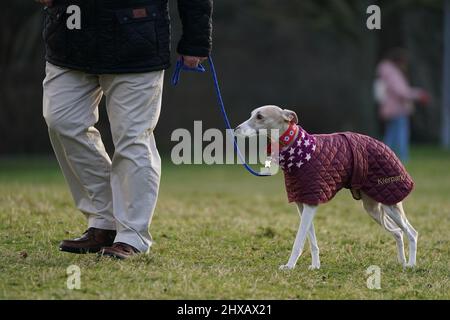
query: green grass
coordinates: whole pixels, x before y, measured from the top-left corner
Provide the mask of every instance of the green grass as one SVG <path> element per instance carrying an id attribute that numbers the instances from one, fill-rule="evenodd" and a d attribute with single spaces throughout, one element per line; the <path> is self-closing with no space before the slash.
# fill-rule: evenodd
<path id="1" fill-rule="evenodd" d="M 408 168 L 416 182 L 416 189 L 405 202 L 406 214 L 419 232 L 418 267 L 413 270 L 403 270 L 396 260 L 396 252 L 394 239 L 370 219 L 357 201 L 352 200 L 350 193 L 344 189 L 332 202 L 320 207 L 315 222 L 318 240 L 321 251 L 322 269 L 317 271 L 307 271 L 311 256 L 308 248 L 300 259 L 295 270 L 288 272 L 278 270 L 278 266 L 287 262 L 299 221 L 295 207 L 287 203 L 281 175 L 271 178 L 254 178 L 238 166 L 173 166 L 168 163 L 164 166 L 159 203 L 150 229 L 155 241 L 150 253 L 125 261 L 99 259 L 94 255 L 75 255 L 58 252 L 58 243 L 62 239 L 80 235 L 86 226 L 83 216 L 76 209 L 55 161 L 41 158 L 13 158 L 0 160 L 0 299 L 205 299 L 450 299 L 450 153 L 430 148 L 416 148 Z M 381 290 L 369 290 L 366 286 L 366 269 L 371 265 L 379 265 L 382 271 Z M 66 267 L 77 264 L 81 269 L 81 290 L 69 290 L 66 286 Z"/>

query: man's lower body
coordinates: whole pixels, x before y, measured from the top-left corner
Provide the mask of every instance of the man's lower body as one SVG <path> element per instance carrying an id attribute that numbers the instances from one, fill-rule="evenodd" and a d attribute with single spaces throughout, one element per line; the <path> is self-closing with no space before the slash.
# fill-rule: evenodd
<path id="1" fill-rule="evenodd" d="M 409 145 L 410 127 L 409 116 L 400 116 L 387 121 L 385 130 L 384 143 L 390 147 L 397 155 L 403 163 L 407 162 L 409 157 Z"/>
<path id="2" fill-rule="evenodd" d="M 164 71 L 159 71 L 146 73 L 95 75 L 60 67 L 47 63 L 44 83 L 43 114 L 48 126 L 50 139 L 57 158 L 78 209 L 86 216 L 88 223 L 88 230 L 81 238 L 65 241 L 61 245 L 60 250 L 79 253 L 88 252 L 97 252 L 114 243 L 116 248 L 103 250 L 105 254 L 126 258 L 127 253 L 148 252 L 152 242 L 152 238 L 148 230 L 157 200 L 160 179 L 161 161 L 156 147 L 153 131 L 157 123 L 160 113 Z M 104 94 L 106 98 L 106 107 L 115 149 L 114 155 L 111 160 L 106 152 L 99 132 L 94 126 L 98 120 L 98 105 Z"/>

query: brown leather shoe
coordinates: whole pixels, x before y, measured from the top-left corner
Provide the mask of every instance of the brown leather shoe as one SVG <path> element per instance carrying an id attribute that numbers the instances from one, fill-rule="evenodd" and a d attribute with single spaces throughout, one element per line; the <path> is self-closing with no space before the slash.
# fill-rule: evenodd
<path id="1" fill-rule="evenodd" d="M 123 260 L 131 257 L 139 253 L 139 250 L 138 250 L 132 246 L 125 243 L 120 242 L 116 242 L 110 247 L 105 247 L 97 254 L 103 256 L 107 256 Z"/>
<path id="2" fill-rule="evenodd" d="M 81 237 L 69 240 L 63 240 L 60 244 L 59 249 L 61 251 L 80 254 L 91 253 L 95 253 L 100 251 L 103 247 L 112 245 L 114 241 L 116 234 L 116 230 L 107 230 L 95 228 L 91 227 L 83 233 Z"/>

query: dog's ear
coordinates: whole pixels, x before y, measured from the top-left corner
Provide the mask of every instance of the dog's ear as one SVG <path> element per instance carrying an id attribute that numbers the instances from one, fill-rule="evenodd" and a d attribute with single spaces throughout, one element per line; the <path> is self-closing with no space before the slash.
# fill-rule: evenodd
<path id="1" fill-rule="evenodd" d="M 289 122 L 294 121 L 297 125 L 298 121 L 298 117 L 297 114 L 293 111 L 291 110 L 285 109 L 281 112 L 283 112 L 283 118 L 287 121 Z"/>

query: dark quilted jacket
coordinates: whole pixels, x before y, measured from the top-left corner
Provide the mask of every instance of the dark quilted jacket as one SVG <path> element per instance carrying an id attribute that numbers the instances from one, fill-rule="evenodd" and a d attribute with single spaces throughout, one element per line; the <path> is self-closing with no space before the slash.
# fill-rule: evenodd
<path id="1" fill-rule="evenodd" d="M 367 136 L 349 132 L 342 133 L 319 135 L 311 135 L 315 140 L 316 147 L 309 161 L 299 168 L 292 166 L 292 170 L 284 170 L 286 188 L 289 202 L 299 202 L 311 205 L 316 205 L 331 200 L 340 189 L 347 188 L 363 192 L 378 202 L 388 205 L 396 204 L 404 199 L 412 191 L 414 183 L 402 164 L 391 149 L 377 140 Z"/>
<path id="2" fill-rule="evenodd" d="M 123 73 L 144 72 L 167 69 L 170 65 L 170 20 L 168 10 L 168 0 L 55 0 L 52 8 L 46 8 L 43 35 L 46 47 L 46 60 L 56 65 L 96 74 L 107 73 Z M 212 42 L 211 38 L 212 26 L 211 18 L 212 10 L 212 0 L 178 0 L 178 7 L 183 26 L 183 34 L 177 49 L 180 54 L 196 56 L 206 56 L 210 54 Z M 81 29 L 69 30 L 66 25 L 67 19 L 71 14 L 67 14 L 68 5 L 78 5 L 81 10 Z"/>

